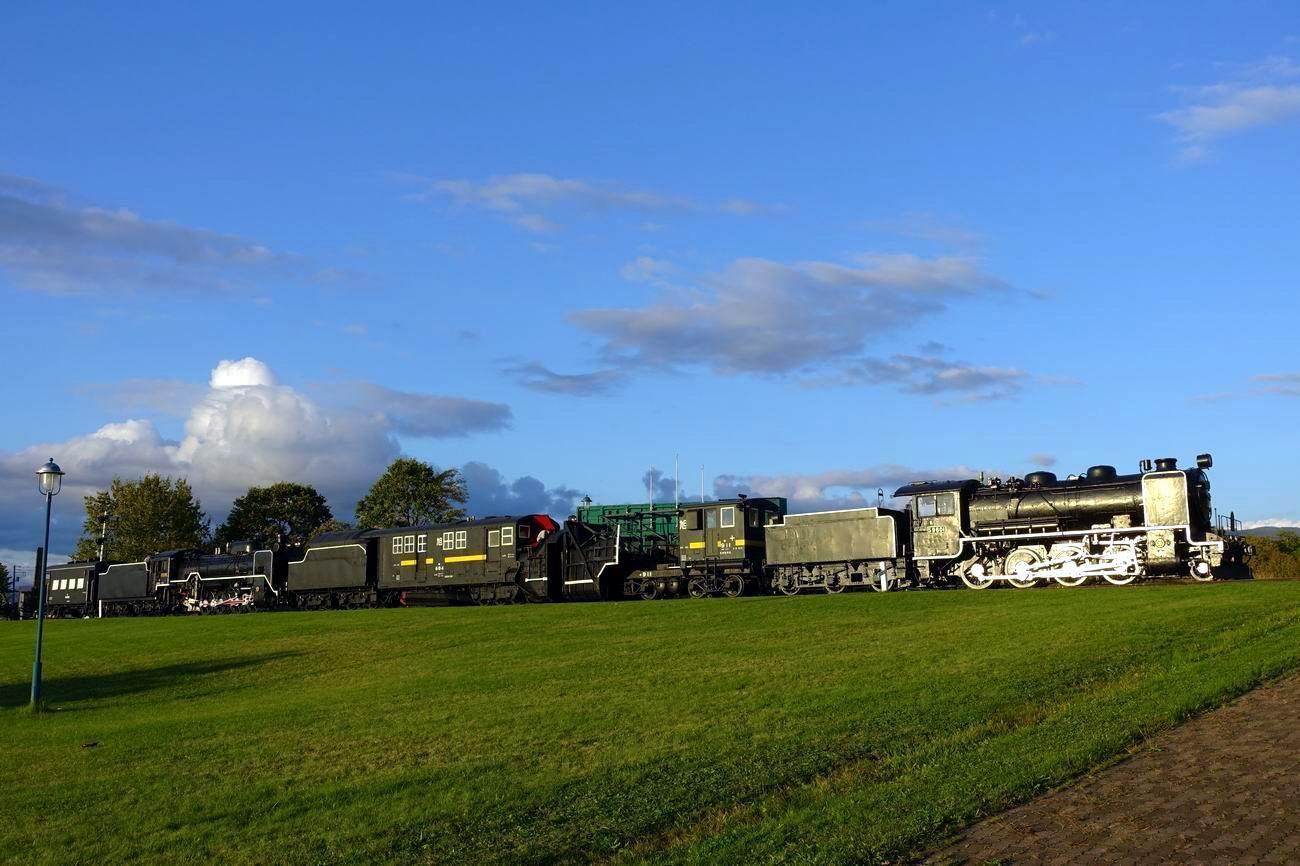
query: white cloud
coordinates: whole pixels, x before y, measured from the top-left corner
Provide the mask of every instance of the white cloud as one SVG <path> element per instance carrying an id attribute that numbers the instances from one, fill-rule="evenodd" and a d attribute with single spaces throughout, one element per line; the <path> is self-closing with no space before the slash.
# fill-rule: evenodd
<path id="1" fill-rule="evenodd" d="M 338 514 L 349 515 L 357 498 L 401 450 L 395 434 L 440 438 L 501 429 L 510 423 L 510 410 L 505 405 L 457 397 L 404 393 L 365 383 L 338 390 L 355 398 L 350 404 L 324 405 L 290 386 L 279 384 L 271 368 L 255 358 L 219 362 L 211 374 L 208 390 L 190 407 L 180 442 L 166 441 L 150 420 L 135 419 L 105 424 L 92 433 L 58 442 L 41 443 L 15 452 L 0 452 L 0 547 L 22 547 L 34 537 L 29 525 L 35 512 L 34 469 L 52 455 L 67 473 L 56 537 L 64 550 L 76 535 L 82 518 L 80 497 L 107 486 L 113 477 L 134 478 L 150 472 L 187 477 L 211 515 L 218 515 L 248 487 L 285 479 L 312 484 L 330 499 Z"/>
<path id="2" fill-rule="evenodd" d="M 914 469 L 894 464 L 881 464 L 860 469 L 839 469 L 811 474 L 759 475 L 722 474 L 713 479 L 714 496 L 730 497 L 740 493 L 749 495 L 787 497 L 791 513 L 877 506 L 882 500 L 886 506 L 897 505 L 892 499 L 894 491 L 902 486 L 916 481 L 931 480 L 970 479 L 978 476 L 979 471 L 963 466 L 935 469 Z"/>
<path id="3" fill-rule="evenodd" d="M 1054 455 L 1039 452 L 1031 454 L 1027 457 L 1027 462 L 1034 465 L 1047 468 L 1054 466 L 1058 461 Z"/>
<path id="4" fill-rule="evenodd" d="M 463 179 L 439 179 L 400 174 L 397 178 L 417 189 L 406 198 L 421 201 L 437 198 L 448 198 L 457 205 L 495 213 L 528 230 L 539 233 L 554 232 L 561 227 L 555 215 L 559 213 L 606 213 L 617 211 L 644 213 L 701 213 L 710 211 L 745 216 L 773 213 L 781 209 L 738 198 L 728 199 L 714 208 L 688 197 L 608 182 L 577 178 L 563 178 L 541 173 L 519 173 L 489 177 L 480 182 Z"/>
<path id="5" fill-rule="evenodd" d="M 636 308 L 597 308 L 572 312 L 569 321 L 603 339 L 603 354 L 624 364 L 662 366 L 666 359 L 695 358 L 721 372 L 782 374 L 852 358 L 862 352 L 867 336 L 892 333 L 943 310 L 949 300 L 1005 293 L 1010 288 L 1004 281 L 983 271 L 972 259 L 956 256 L 926 258 L 908 254 L 866 254 L 847 264 L 813 261 L 788 264 L 760 258 L 738 259 L 720 273 L 705 277 L 701 289 L 665 292 L 653 305 Z"/>
<path id="6" fill-rule="evenodd" d="M 897 354 L 887 358 L 869 358 L 849 365 L 837 376 L 837 384 L 893 385 L 901 392 L 920 395 L 958 394 L 963 402 L 1005 399 L 1016 396 L 1031 377 L 1027 372 L 1014 368 L 970 365 L 933 356 Z"/>
<path id="7" fill-rule="evenodd" d="M 1213 144 L 1222 138 L 1251 129 L 1276 125 L 1300 117 L 1300 84 L 1285 83 L 1300 76 L 1300 65 L 1285 57 L 1269 57 L 1260 62 L 1237 68 L 1233 76 L 1214 84 L 1191 88 L 1175 88 L 1186 97 L 1187 105 L 1155 115 L 1157 119 L 1174 128 L 1181 144 L 1180 158 L 1185 162 L 1196 162 L 1209 156 Z"/>
<path id="8" fill-rule="evenodd" d="M 147 219 L 127 209 L 72 205 L 64 192 L 35 180 L 0 175 L 0 272 L 7 272 L 29 289 L 59 294 L 90 294 L 106 290 L 131 291 L 233 291 L 245 286 L 256 276 L 274 275 L 290 279 L 332 281 L 353 279 L 353 275 L 336 270 L 315 268 L 304 257 L 273 251 L 266 246 L 238 236 Z"/>
<path id="9" fill-rule="evenodd" d="M 1275 373 L 1273 374 L 1262 374 L 1251 377 L 1252 381 L 1262 383 L 1258 390 L 1259 392 L 1285 396 L 1300 396 L 1300 373 Z"/>

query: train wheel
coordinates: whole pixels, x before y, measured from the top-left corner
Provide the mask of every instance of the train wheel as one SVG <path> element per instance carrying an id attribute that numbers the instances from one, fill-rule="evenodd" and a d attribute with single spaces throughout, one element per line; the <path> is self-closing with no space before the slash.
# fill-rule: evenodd
<path id="1" fill-rule="evenodd" d="M 697 599 L 702 598 L 709 593 L 703 578 L 692 578 L 688 586 L 688 592 L 691 597 Z"/>
<path id="2" fill-rule="evenodd" d="M 1202 582 L 1210 582 L 1215 580 L 1215 575 L 1212 568 L 1208 562 L 1202 561 L 1191 563 L 1190 570 L 1190 576 L 1195 580 Z"/>
<path id="3" fill-rule="evenodd" d="M 968 588 L 978 590 L 986 589 L 992 586 L 994 582 L 993 578 L 986 574 L 983 565 L 979 563 L 971 564 L 969 569 L 960 572 L 960 577 L 962 581 Z"/>
<path id="4" fill-rule="evenodd" d="M 834 576 L 826 582 L 825 589 L 828 594 L 838 594 L 843 592 L 845 588 L 845 584 L 838 576 Z"/>
<path id="5" fill-rule="evenodd" d="M 1038 578 L 1032 574 L 1032 567 L 1041 562 L 1042 558 L 1035 549 L 1020 548 L 1010 552 L 1005 561 L 1004 570 L 1012 586 L 1021 589 L 1031 588 L 1038 582 Z"/>
<path id="6" fill-rule="evenodd" d="M 1072 561 L 1084 555 L 1084 548 L 1078 544 L 1058 544 L 1053 547 L 1051 553 L 1051 561 L 1071 564 L 1058 566 L 1065 570 L 1053 576 L 1057 583 L 1066 587 L 1076 587 L 1087 581 L 1088 577 L 1087 573 L 1080 573 L 1078 567 Z"/>
<path id="7" fill-rule="evenodd" d="M 787 582 L 783 581 L 778 584 L 778 588 L 785 596 L 793 596 L 798 594 L 801 588 L 797 582 L 793 580 Z"/>
<path id="8" fill-rule="evenodd" d="M 738 576 L 733 575 L 725 579 L 723 590 L 726 596 L 732 598 L 740 596 L 744 590 L 744 579 Z"/>
<path id="9" fill-rule="evenodd" d="M 645 582 L 642 586 L 640 597 L 645 600 L 649 601 L 654 600 L 659 597 L 659 589 L 657 584 L 653 582 Z"/>
<path id="10" fill-rule="evenodd" d="M 1136 572 L 1127 574 L 1107 574 L 1103 575 L 1106 581 L 1114 585 L 1121 586 L 1130 584 L 1136 580 L 1139 576 Z"/>

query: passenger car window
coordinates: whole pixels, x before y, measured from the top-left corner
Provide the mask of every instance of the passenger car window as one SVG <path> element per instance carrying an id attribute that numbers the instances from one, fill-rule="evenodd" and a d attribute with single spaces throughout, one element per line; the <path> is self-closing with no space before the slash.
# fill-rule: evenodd
<path id="1" fill-rule="evenodd" d="M 456 539 L 455 546 L 458 550 L 467 548 L 467 531 L 456 531 Z"/>
<path id="2" fill-rule="evenodd" d="M 917 499 L 918 517 L 923 518 L 936 516 L 936 504 L 934 496 L 924 496 Z"/>
<path id="3" fill-rule="evenodd" d="M 501 532 L 501 546 L 514 546 L 514 526 L 502 527 Z"/>
<path id="4" fill-rule="evenodd" d="M 398 536 L 393 538 L 392 545 L 392 554 L 400 554 L 402 551 L 402 538 Z"/>
<path id="5" fill-rule="evenodd" d="M 501 534 L 500 530 L 490 530 L 488 533 L 488 547 L 495 548 L 500 546 L 500 538 Z"/>
<path id="6" fill-rule="evenodd" d="M 711 529 L 716 529 L 718 524 L 718 514 L 716 509 L 709 508 L 705 512 L 706 528 Z"/>
<path id="7" fill-rule="evenodd" d="M 734 528 L 735 524 L 735 506 L 729 506 L 721 508 L 721 528 Z"/>

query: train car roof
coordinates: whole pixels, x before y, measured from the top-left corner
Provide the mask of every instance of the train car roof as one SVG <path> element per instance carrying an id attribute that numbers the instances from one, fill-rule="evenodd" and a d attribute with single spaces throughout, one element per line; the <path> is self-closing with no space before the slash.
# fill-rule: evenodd
<path id="1" fill-rule="evenodd" d="M 520 520 L 527 517 L 538 516 L 533 514 L 511 515 L 490 516 L 437 524 L 424 524 L 404 527 L 364 528 L 324 533 L 312 537 L 308 543 L 350 541 L 420 532 L 443 531 L 473 526 L 492 525 Z"/>

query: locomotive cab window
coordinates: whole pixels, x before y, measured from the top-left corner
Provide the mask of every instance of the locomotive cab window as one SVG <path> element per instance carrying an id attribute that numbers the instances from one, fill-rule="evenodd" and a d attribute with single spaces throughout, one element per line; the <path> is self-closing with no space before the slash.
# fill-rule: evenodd
<path id="1" fill-rule="evenodd" d="M 936 512 L 935 496 L 925 496 L 917 498 L 917 516 L 921 518 L 935 517 Z"/>
<path id="2" fill-rule="evenodd" d="M 951 516 L 956 513 L 955 500 L 955 495 L 952 493 L 945 493 L 936 496 L 936 511 L 939 516 Z"/>
<path id="3" fill-rule="evenodd" d="M 751 509 L 747 511 L 747 522 L 749 527 L 759 527 L 761 514 L 757 509 Z"/>
<path id="4" fill-rule="evenodd" d="M 735 512 L 736 510 L 734 506 L 728 506 L 720 509 L 720 524 L 722 528 L 735 528 Z"/>
<path id="5" fill-rule="evenodd" d="M 530 527 L 524 523 L 518 526 L 518 537 L 521 539 L 528 539 L 530 536 Z"/>

